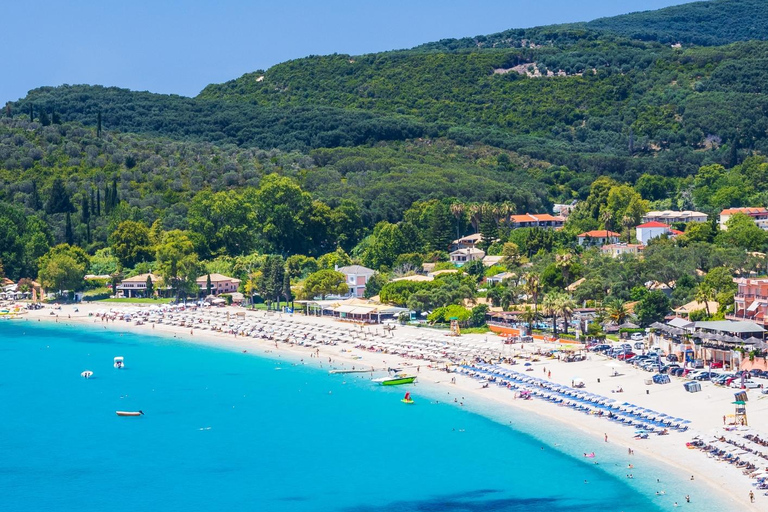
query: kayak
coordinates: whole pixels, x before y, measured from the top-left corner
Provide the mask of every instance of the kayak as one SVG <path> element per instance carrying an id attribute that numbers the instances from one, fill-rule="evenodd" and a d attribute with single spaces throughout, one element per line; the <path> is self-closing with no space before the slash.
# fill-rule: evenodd
<path id="1" fill-rule="evenodd" d="M 145 414 L 141 411 L 116 411 L 117 416 L 141 416 Z"/>

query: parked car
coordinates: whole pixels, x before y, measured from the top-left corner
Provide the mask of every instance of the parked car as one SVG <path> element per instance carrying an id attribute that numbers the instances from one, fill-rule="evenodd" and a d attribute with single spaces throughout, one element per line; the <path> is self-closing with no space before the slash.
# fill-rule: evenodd
<path id="1" fill-rule="evenodd" d="M 704 368 L 704 364 L 703 360 L 699 359 L 695 359 L 692 364 L 693 368 L 702 369 Z"/>
<path id="2" fill-rule="evenodd" d="M 758 383 L 752 380 L 745 380 L 742 384 L 741 379 L 734 379 L 731 383 L 730 387 L 740 389 L 743 387 L 747 389 L 755 389 L 764 387 L 762 383 Z"/>
<path id="3" fill-rule="evenodd" d="M 673 369 L 679 368 L 681 367 L 677 364 L 673 363 L 672 364 L 668 364 L 661 367 L 660 372 L 661 373 L 670 374 Z"/>
<path id="4" fill-rule="evenodd" d="M 634 341 L 642 341 L 644 340 L 644 336 L 642 333 L 636 332 L 631 334 L 630 339 Z"/>
<path id="5" fill-rule="evenodd" d="M 636 355 L 632 352 L 623 352 L 619 354 L 618 354 L 616 358 L 619 360 L 625 360 L 629 358 L 633 357 Z"/>
<path id="6" fill-rule="evenodd" d="M 721 361 L 713 361 L 710 363 L 710 367 L 714 369 L 715 368 L 723 368 L 723 362 Z"/>
<path id="7" fill-rule="evenodd" d="M 673 368 L 670 372 L 671 375 L 673 376 L 680 377 L 684 374 L 686 370 L 683 368 Z"/>
<path id="8" fill-rule="evenodd" d="M 700 373 L 699 373 L 693 377 L 694 380 L 701 381 L 708 381 L 720 375 L 718 373 L 705 371 Z"/>
<path id="9" fill-rule="evenodd" d="M 590 351 L 599 352 L 604 352 L 609 349 L 611 348 L 611 346 L 606 344 L 598 344 L 590 347 L 589 348 Z"/>
<path id="10" fill-rule="evenodd" d="M 650 363 L 652 364 L 644 365 L 643 367 L 646 371 L 651 372 L 659 372 L 661 368 L 661 366 L 657 363 Z"/>
<path id="11" fill-rule="evenodd" d="M 679 362 L 679 361 L 678 357 L 674 354 L 669 354 L 666 356 L 666 360 L 669 362 Z"/>

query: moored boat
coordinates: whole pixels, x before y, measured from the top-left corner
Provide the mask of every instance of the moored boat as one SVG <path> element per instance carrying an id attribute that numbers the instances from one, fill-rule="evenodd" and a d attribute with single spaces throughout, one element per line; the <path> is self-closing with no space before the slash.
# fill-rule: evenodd
<path id="1" fill-rule="evenodd" d="M 93 376 L 93 372 L 89 370 L 84 370 L 86 371 L 81 372 L 81 376 L 86 379 L 91 378 L 89 377 Z"/>
<path id="2" fill-rule="evenodd" d="M 144 415 L 143 411 L 139 410 L 140 411 L 116 411 L 117 416 L 140 416 Z"/>
<path id="3" fill-rule="evenodd" d="M 124 357 L 120 356 L 118 356 L 114 358 L 114 367 L 119 369 L 124 367 Z"/>
<path id="4" fill-rule="evenodd" d="M 417 377 L 415 376 L 402 373 L 397 373 L 395 375 L 377 379 L 374 379 L 373 382 L 376 382 L 386 386 L 391 385 L 395 385 L 410 384 L 414 382 Z"/>

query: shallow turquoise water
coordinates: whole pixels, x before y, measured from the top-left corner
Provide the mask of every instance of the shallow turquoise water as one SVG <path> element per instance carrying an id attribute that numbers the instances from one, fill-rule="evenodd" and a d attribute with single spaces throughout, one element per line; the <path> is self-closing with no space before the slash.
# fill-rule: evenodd
<path id="1" fill-rule="evenodd" d="M 672 500 L 650 498 L 598 467 L 564 454 L 511 427 L 423 395 L 421 386 L 411 388 L 417 403 L 408 407 L 399 401 L 404 389 L 383 388 L 359 377 L 328 375 L 325 370 L 160 338 L 17 321 L 0 322 L 0 510 L 27 511 L 111 510 L 222 511 L 226 510 L 407 512 L 414 511 L 662 511 Z M 147 415 L 140 418 L 119 418 L 114 411 L 142 409 Z M 126 356 L 126 369 L 113 369 L 113 356 Z M 96 372 L 90 381 L 79 377 L 85 368 Z"/>

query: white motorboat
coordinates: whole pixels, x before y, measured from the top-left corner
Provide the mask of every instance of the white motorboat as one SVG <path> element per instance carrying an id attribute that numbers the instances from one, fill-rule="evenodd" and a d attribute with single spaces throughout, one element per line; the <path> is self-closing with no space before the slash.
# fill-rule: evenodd
<path id="1" fill-rule="evenodd" d="M 81 376 L 86 379 L 89 379 L 92 375 L 93 377 L 93 372 L 89 370 L 84 370 L 86 371 L 81 372 Z"/>
<path id="2" fill-rule="evenodd" d="M 120 369 L 120 368 L 124 368 L 124 357 L 122 356 L 118 356 L 114 358 L 114 367 Z"/>

